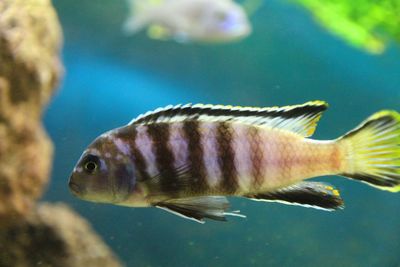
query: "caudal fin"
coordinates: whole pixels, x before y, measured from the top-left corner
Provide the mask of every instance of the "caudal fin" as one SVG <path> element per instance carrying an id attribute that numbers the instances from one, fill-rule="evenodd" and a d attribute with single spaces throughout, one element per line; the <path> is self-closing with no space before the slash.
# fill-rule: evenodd
<path id="1" fill-rule="evenodd" d="M 342 137 L 338 140 L 344 146 L 345 156 L 345 172 L 341 175 L 361 181 L 380 189 L 392 192 L 396 192 L 400 191 L 400 114 L 395 111 L 386 110 L 375 113 L 371 116 L 359 126 Z"/>

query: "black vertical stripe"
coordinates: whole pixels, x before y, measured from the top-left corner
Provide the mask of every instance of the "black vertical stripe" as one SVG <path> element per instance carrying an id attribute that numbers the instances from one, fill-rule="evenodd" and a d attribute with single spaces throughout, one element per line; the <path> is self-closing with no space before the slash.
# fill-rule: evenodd
<path id="1" fill-rule="evenodd" d="M 147 165 L 143 155 L 142 154 L 140 150 L 136 146 L 137 131 L 135 126 L 125 126 L 127 127 L 119 128 L 117 136 L 120 138 L 129 145 L 132 155 L 132 159 L 134 163 L 136 172 L 135 174 L 139 176 L 135 178 L 139 181 L 147 181 L 151 178 L 147 171 Z"/>
<path id="2" fill-rule="evenodd" d="M 234 161 L 234 152 L 232 147 L 233 135 L 233 130 L 230 126 L 230 123 L 222 122 L 217 125 L 216 137 L 218 146 L 218 161 L 221 171 L 222 175 L 222 179 L 220 183 L 220 189 L 223 193 L 228 194 L 234 194 L 238 188 L 237 173 Z"/>
<path id="3" fill-rule="evenodd" d="M 208 189 L 208 185 L 206 179 L 206 172 L 204 164 L 203 155 L 204 151 L 201 142 L 201 133 L 199 128 L 201 124 L 197 121 L 185 121 L 183 124 L 183 129 L 184 137 L 188 143 L 188 160 L 189 174 L 191 178 L 190 187 L 190 192 L 194 194 L 199 194 L 204 193 Z"/>
<path id="4" fill-rule="evenodd" d="M 155 154 L 156 164 L 158 172 L 159 180 L 159 184 L 161 192 L 169 195 L 174 196 L 179 195 L 182 189 L 182 181 L 179 180 L 178 176 L 174 167 L 174 156 L 168 144 L 169 138 L 170 133 L 169 124 L 166 123 L 148 124 L 147 132 L 152 140 L 153 146 L 153 150 Z"/>

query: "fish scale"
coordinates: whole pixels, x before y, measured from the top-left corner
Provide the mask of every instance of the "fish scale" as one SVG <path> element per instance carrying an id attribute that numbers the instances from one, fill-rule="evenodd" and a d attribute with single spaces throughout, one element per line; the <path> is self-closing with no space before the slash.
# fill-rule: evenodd
<path id="1" fill-rule="evenodd" d="M 201 122 L 201 146 L 203 150 L 203 159 L 205 170 L 207 183 L 209 187 L 210 191 L 215 192 L 217 191 L 217 187 L 221 180 L 222 175 L 220 167 L 218 160 L 218 146 L 216 136 L 216 124 L 209 122 Z"/>
<path id="2" fill-rule="evenodd" d="M 187 150 L 188 157 L 188 161 L 186 165 L 189 169 L 190 176 L 194 178 L 193 183 L 188 183 L 189 189 L 188 191 L 192 194 L 199 194 L 202 192 L 206 191 L 208 187 L 207 183 L 203 156 L 204 152 L 204 148 L 201 144 L 201 124 L 196 121 L 184 121 L 184 136 L 188 145 L 188 152 Z"/>
<path id="3" fill-rule="evenodd" d="M 231 126 L 229 123 L 221 122 L 216 126 L 217 128 L 216 136 L 218 148 L 218 156 L 217 160 L 219 164 L 222 174 L 222 178 L 219 184 L 220 189 L 218 190 L 227 194 L 233 194 L 237 191 L 238 187 L 238 181 L 237 172 L 234 160 L 234 155 L 235 151 L 233 151 L 232 146 L 232 135 L 233 135 Z"/>
<path id="4" fill-rule="evenodd" d="M 253 180 L 252 185 L 252 189 L 256 191 L 262 186 L 263 180 L 263 174 L 261 169 L 261 165 L 264 159 L 264 154 L 262 149 L 260 135 L 259 131 L 260 131 L 258 127 L 248 127 L 248 137 L 250 141 L 250 151 L 251 155 L 250 156 L 252 163 L 252 174 Z"/>

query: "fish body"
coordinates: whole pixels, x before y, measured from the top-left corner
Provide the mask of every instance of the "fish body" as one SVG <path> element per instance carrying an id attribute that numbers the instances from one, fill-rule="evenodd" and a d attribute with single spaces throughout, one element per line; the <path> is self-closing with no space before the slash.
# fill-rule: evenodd
<path id="1" fill-rule="evenodd" d="M 124 127 L 106 136 L 112 146 L 115 141 L 126 144 L 130 151 L 136 151 L 134 158 L 142 158 L 144 164 L 138 164 L 138 180 L 150 181 L 152 177 L 157 177 L 159 184 L 143 184 L 145 191 L 149 192 L 149 205 L 152 201 L 152 196 L 161 196 L 166 198 L 177 197 L 189 197 L 203 195 L 242 195 L 251 192 L 262 192 L 292 184 L 307 178 L 312 177 L 338 173 L 340 168 L 338 152 L 339 146 L 332 142 L 321 142 L 302 138 L 292 133 L 233 122 L 204 122 L 200 123 L 189 121 L 185 122 L 165 123 Z M 116 159 L 121 150 L 115 145 Z"/>
<path id="2" fill-rule="evenodd" d="M 363 181 L 384 190 L 395 191 L 400 190 L 399 154 L 400 134 L 400 115 L 393 111 L 383 111 L 374 115 L 356 129 L 340 138 L 326 141 L 314 140 L 310 138 L 322 113 L 328 107 L 323 101 L 312 101 L 302 105 L 270 108 L 248 108 L 225 106 L 201 105 L 171 106 L 140 116 L 126 126 L 107 132 L 96 139 L 83 154 L 70 179 L 70 188 L 75 195 L 86 200 L 135 207 L 156 206 L 191 219 L 202 222 L 204 217 L 224 221 L 226 215 L 240 215 L 226 212 L 229 205 L 225 196 L 236 196 L 265 201 L 274 201 L 331 210 L 344 206 L 338 190 L 325 183 L 303 181 L 310 178 L 327 175 L 340 175 Z"/>
<path id="3" fill-rule="evenodd" d="M 163 1 L 139 0 L 129 0 L 128 3 L 131 11 L 123 26 L 124 33 L 133 34 L 145 28 L 148 28 L 148 36 L 154 39 L 173 39 L 179 42 L 197 41 L 204 42 L 223 42 L 235 40 L 243 38 L 250 34 L 251 30 L 251 25 L 243 8 L 232 0 L 221 0 L 217 1 L 209 0 L 167 0 Z"/>

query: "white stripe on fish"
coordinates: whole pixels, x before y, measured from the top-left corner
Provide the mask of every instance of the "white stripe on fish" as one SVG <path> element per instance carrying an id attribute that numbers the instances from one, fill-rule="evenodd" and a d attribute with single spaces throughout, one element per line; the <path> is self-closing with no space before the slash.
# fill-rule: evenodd
<path id="1" fill-rule="evenodd" d="M 216 137 L 216 130 L 217 124 L 211 123 L 202 122 L 199 126 L 201 135 L 201 144 L 203 148 L 203 155 L 204 165 L 206 170 L 206 174 L 208 185 L 212 188 L 216 187 L 220 183 L 222 174 L 218 161 L 218 145 Z"/>
<path id="2" fill-rule="evenodd" d="M 234 152 L 234 162 L 237 173 L 238 180 L 239 186 L 239 190 L 243 191 L 247 191 L 251 189 L 252 183 L 252 168 L 253 164 L 251 160 L 251 148 L 248 136 L 247 126 L 240 125 L 236 123 L 232 123 L 233 133 L 232 148 Z"/>
<path id="3" fill-rule="evenodd" d="M 144 158 L 146 163 L 146 170 L 150 177 L 152 177 L 158 175 L 159 171 L 157 170 L 156 161 L 156 156 L 154 152 L 154 145 L 152 141 L 147 132 L 147 126 L 141 126 L 143 125 L 136 127 L 137 133 L 135 141 L 135 144 L 138 150 L 140 151 Z"/>
<path id="4" fill-rule="evenodd" d="M 170 131 L 168 143 L 170 149 L 174 156 L 174 167 L 175 169 L 179 169 L 187 165 L 188 161 L 188 141 L 185 137 L 183 131 L 183 123 L 179 122 L 181 123 L 174 123 L 170 124 Z"/>

